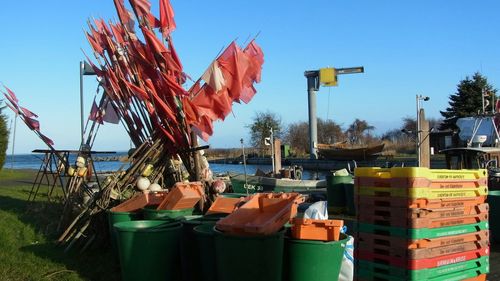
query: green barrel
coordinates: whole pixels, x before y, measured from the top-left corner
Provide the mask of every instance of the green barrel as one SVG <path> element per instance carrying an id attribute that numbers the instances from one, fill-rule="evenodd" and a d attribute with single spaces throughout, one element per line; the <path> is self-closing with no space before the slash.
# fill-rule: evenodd
<path id="1" fill-rule="evenodd" d="M 176 210 L 156 210 L 157 206 L 148 206 L 144 208 L 143 207 L 144 219 L 147 220 L 168 220 L 175 219 L 186 216 L 192 215 L 193 211 L 193 208 L 182 209 Z"/>
<path id="2" fill-rule="evenodd" d="M 240 236 L 225 234 L 215 229 L 215 245 L 217 276 L 219 281 L 232 281 L 236 280 L 241 281 L 282 281 L 283 254 L 284 244 L 284 230 L 274 234 L 265 236 Z"/>
<path id="3" fill-rule="evenodd" d="M 329 280 L 333 281 L 338 280 L 345 247 L 349 239 L 347 235 L 341 234 L 339 241 L 332 241 L 326 242 L 322 241 L 306 240 L 286 239 L 286 258 L 288 278 L 285 280 L 294 281 L 302 280 L 317 281 Z"/>
<path id="4" fill-rule="evenodd" d="M 180 274 L 178 269 L 180 264 L 179 246 L 181 237 L 181 223 L 177 222 L 147 220 L 138 220 L 140 221 L 121 222 L 114 225 L 117 235 L 122 281 L 160 281 L 179 280 Z"/>
<path id="5" fill-rule="evenodd" d="M 197 270 L 201 267 L 199 257 L 199 246 L 197 242 L 196 237 L 193 230 L 196 226 L 203 224 L 209 224 L 213 226 L 221 217 L 220 215 L 215 215 L 201 216 L 186 216 L 180 219 L 183 225 L 182 233 L 181 250 L 182 272 L 183 280 L 187 281 L 191 281 L 204 280 L 199 270 Z"/>
<path id="6" fill-rule="evenodd" d="M 496 243 L 500 243 L 500 191 L 489 191 L 487 196 L 487 200 L 489 204 L 489 226 L 491 238 L 492 241 Z"/>
<path id="7" fill-rule="evenodd" d="M 346 214 L 348 215 L 355 216 L 356 214 L 355 202 L 354 197 L 355 199 L 354 186 L 354 182 L 352 181 L 349 183 L 345 183 L 344 186 L 345 194 L 346 210 Z"/>
<path id="8" fill-rule="evenodd" d="M 351 175 L 345 176 L 336 176 L 332 175 L 327 175 L 326 179 L 327 183 L 327 196 L 328 206 L 329 212 L 338 214 L 344 212 L 346 208 L 346 197 L 345 184 L 353 183 L 353 179 Z"/>
<path id="9" fill-rule="evenodd" d="M 200 267 L 195 270 L 201 273 L 199 274 L 204 277 L 199 280 L 208 281 L 217 281 L 217 277 L 216 264 L 215 258 L 216 254 L 214 236 L 215 235 L 214 228 L 214 224 L 205 223 L 195 227 L 194 230 L 199 249 L 198 258 Z"/>
<path id="10" fill-rule="evenodd" d="M 118 251 L 117 247 L 116 234 L 113 228 L 114 223 L 123 222 L 138 220 L 142 219 L 142 213 L 140 212 L 114 212 L 110 210 L 107 210 L 108 226 L 108 228 L 110 236 L 110 241 L 112 249 L 113 253 L 114 252 L 116 257 L 118 257 Z"/>

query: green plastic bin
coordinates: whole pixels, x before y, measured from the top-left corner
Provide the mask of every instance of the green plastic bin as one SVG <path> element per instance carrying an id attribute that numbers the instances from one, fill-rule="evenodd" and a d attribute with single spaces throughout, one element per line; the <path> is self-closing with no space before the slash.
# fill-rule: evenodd
<path id="1" fill-rule="evenodd" d="M 341 176 L 327 175 L 326 179 L 327 183 L 327 196 L 328 206 L 329 212 L 338 214 L 344 212 L 346 208 L 346 191 L 345 184 L 349 184 L 353 183 L 353 179 L 351 175 L 345 176 Z"/>
<path id="2" fill-rule="evenodd" d="M 487 196 L 487 200 L 489 204 L 489 224 L 490 230 L 491 240 L 496 243 L 500 243 L 500 191 L 495 190 L 497 191 L 489 191 L 489 192 Z"/>
<path id="3" fill-rule="evenodd" d="M 304 280 L 311 281 L 338 280 L 344 251 L 349 238 L 346 234 L 341 234 L 339 241 L 329 241 L 327 242 L 311 240 L 300 240 L 287 238 L 285 244 L 287 255 L 286 253 L 287 270 L 286 274 L 288 275 L 286 280 L 293 281 Z"/>
<path id="4" fill-rule="evenodd" d="M 123 222 L 114 224 L 117 236 L 122 281 L 162 281 L 179 280 L 180 276 L 180 271 L 178 270 L 180 263 L 179 247 L 182 225 L 178 222 L 174 222 L 147 220 Z"/>
<path id="5" fill-rule="evenodd" d="M 204 280 L 203 276 L 198 269 L 201 267 L 198 256 L 199 254 L 199 246 L 197 242 L 196 237 L 193 230 L 196 226 L 203 224 L 209 224 L 213 226 L 222 216 L 218 215 L 214 215 L 204 216 L 196 215 L 198 216 L 186 216 L 180 219 L 183 225 L 182 234 L 181 250 L 182 272 L 183 280 L 189 281 L 193 281 Z"/>
<path id="6" fill-rule="evenodd" d="M 215 245 L 217 276 L 219 281 L 282 281 L 282 276 L 284 241 L 284 229 L 274 234 L 266 236 L 239 236 L 226 234 L 215 229 Z"/>
<path id="7" fill-rule="evenodd" d="M 344 184 L 345 196 L 346 208 L 345 206 L 346 212 L 346 214 L 351 216 L 355 216 L 356 214 L 355 199 L 354 201 L 355 195 L 354 188 L 354 182 L 350 182 L 352 183 L 346 183 Z"/>
<path id="8" fill-rule="evenodd" d="M 215 233 L 214 229 L 215 225 L 208 223 L 195 226 L 194 231 L 198 245 L 199 251 L 198 255 L 198 259 L 200 266 L 198 270 L 203 277 L 199 280 L 208 281 L 217 281 L 216 259 L 216 254 L 214 237 Z"/>
<path id="9" fill-rule="evenodd" d="M 157 206 L 148 206 L 144 208 L 143 207 L 144 219 L 147 220 L 170 220 L 175 219 L 186 216 L 192 215 L 194 209 L 192 208 L 183 209 L 175 210 L 156 210 Z"/>
<path id="10" fill-rule="evenodd" d="M 116 238 L 116 234 L 113 228 L 114 223 L 123 222 L 138 220 L 142 219 L 142 213 L 140 212 L 114 212 L 110 210 L 107 210 L 108 226 L 108 228 L 110 236 L 110 241 L 113 253 L 114 253 L 117 258 L 118 256 L 118 251 Z"/>

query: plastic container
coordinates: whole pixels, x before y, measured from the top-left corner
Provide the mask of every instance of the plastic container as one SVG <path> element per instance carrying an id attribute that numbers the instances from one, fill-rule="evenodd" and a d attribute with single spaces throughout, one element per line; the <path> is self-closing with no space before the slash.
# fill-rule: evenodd
<path id="1" fill-rule="evenodd" d="M 485 185 L 478 188 L 449 188 L 445 189 L 437 188 L 410 188 L 406 189 L 402 188 L 380 187 L 373 187 L 357 186 L 357 195 L 372 196 L 384 196 L 399 197 L 415 199 L 419 198 L 430 199 L 447 199 L 469 197 L 486 196 L 488 193 L 488 189 Z"/>
<path id="2" fill-rule="evenodd" d="M 295 281 L 301 281 L 306 280 L 311 281 L 338 280 L 343 256 L 348 238 L 345 234 L 340 234 L 340 241 L 333 241 L 327 242 L 306 240 L 286 239 L 286 245 L 287 251 L 285 258 L 287 264 L 286 269 L 288 277 L 284 280 Z"/>
<path id="3" fill-rule="evenodd" d="M 500 191 L 491 191 L 488 195 L 487 199 L 490 206 L 490 230 L 491 238 L 492 242 L 496 243 L 500 243 Z"/>
<path id="4" fill-rule="evenodd" d="M 294 218 L 292 223 L 291 232 L 293 239 L 312 240 L 329 241 L 339 241 L 340 232 L 344 224 L 343 220 L 319 220 L 299 218 Z"/>
<path id="5" fill-rule="evenodd" d="M 447 236 L 439 238 L 413 240 L 404 238 L 381 235 L 360 232 L 357 236 L 357 241 L 361 242 L 362 241 L 377 245 L 390 246 L 388 247 L 403 249 L 420 249 L 440 247 L 450 245 L 469 242 L 474 242 L 478 241 L 485 242 L 489 242 L 489 230 L 483 230 L 476 232 L 457 235 Z"/>
<path id="6" fill-rule="evenodd" d="M 180 264 L 179 246 L 182 226 L 178 221 L 174 223 L 163 221 L 150 221 L 138 220 L 140 221 L 121 222 L 114 225 L 117 235 L 122 281 L 129 281 L 145 280 L 152 281 L 178 280 L 180 273 L 178 269 Z"/>
<path id="7" fill-rule="evenodd" d="M 214 256 L 216 253 L 214 236 L 215 236 L 214 224 L 205 223 L 197 226 L 193 229 L 198 246 L 199 251 L 197 256 L 200 266 L 198 271 L 199 271 L 200 276 L 204 276 L 198 280 L 209 281 L 217 281 L 217 264 Z"/>
<path id="8" fill-rule="evenodd" d="M 353 179 L 351 175 L 345 176 L 336 176 L 332 174 L 326 176 L 327 188 L 327 197 L 329 212 L 332 213 L 337 214 L 345 212 L 346 208 L 345 184 L 353 183 Z"/>
<path id="9" fill-rule="evenodd" d="M 147 220 L 171 220 L 182 217 L 192 215 L 193 211 L 193 208 L 182 209 L 176 210 L 159 210 L 158 211 L 157 206 L 148 206 L 144 208 L 143 207 L 144 219 Z"/>
<path id="10" fill-rule="evenodd" d="M 217 229 L 229 233 L 243 235 L 269 235 L 277 232 L 291 219 L 296 216 L 298 204 L 304 202 L 304 197 L 297 193 L 260 193 L 254 195 L 251 199 L 231 214 L 217 222 Z"/>
<path id="11" fill-rule="evenodd" d="M 220 213 L 229 214 L 233 212 L 241 205 L 245 202 L 245 198 L 237 198 L 221 197 L 217 197 L 215 201 L 212 204 L 206 213 L 207 214 L 215 214 Z"/>
<path id="12" fill-rule="evenodd" d="M 139 193 L 135 195 L 128 200 L 112 208 L 111 211 L 116 212 L 130 212 L 137 211 L 149 205 L 159 205 L 165 198 L 168 192 L 150 192 L 148 193 Z"/>
<path id="13" fill-rule="evenodd" d="M 489 255 L 489 247 L 469 251 L 451 254 L 430 258 L 415 259 L 413 260 L 406 258 L 387 256 L 389 255 L 380 254 L 372 252 L 371 249 L 364 249 L 358 248 L 356 251 L 356 257 L 361 260 L 383 263 L 389 265 L 409 269 L 417 270 L 419 269 L 434 268 L 439 266 L 477 259 L 481 257 Z"/>
<path id="14" fill-rule="evenodd" d="M 371 224 L 359 223 L 357 224 L 358 232 L 362 232 L 375 234 L 387 236 L 391 236 L 410 239 L 416 240 L 417 239 L 428 239 L 444 237 L 448 236 L 465 234 L 472 233 L 488 229 L 488 221 L 483 221 L 478 223 L 438 228 L 430 229 L 426 228 L 416 229 L 411 229 L 395 227 L 385 226 L 380 226 Z"/>
<path id="15" fill-rule="evenodd" d="M 443 246 L 429 248 L 413 249 L 393 247 L 372 241 L 364 241 L 358 240 L 356 247 L 365 251 L 370 251 L 374 253 L 397 258 L 402 258 L 414 260 L 419 259 L 434 258 L 446 255 L 477 250 L 489 247 L 489 241 L 477 241 L 467 242 Z"/>
<path id="16" fill-rule="evenodd" d="M 392 275 L 409 280 L 427 280 L 453 273 L 469 270 L 479 270 L 486 273 L 489 266 L 489 258 L 485 256 L 480 258 L 458 263 L 440 266 L 433 268 L 417 270 L 408 270 L 403 268 L 391 266 L 379 263 L 370 262 L 362 260 L 358 260 L 358 269 L 365 272 L 369 272 L 378 273 L 386 275 Z"/>
<path id="17" fill-rule="evenodd" d="M 196 239 L 196 236 L 193 229 L 198 226 L 204 224 L 208 224 L 212 227 L 215 225 L 216 221 L 220 219 L 222 215 L 210 215 L 206 216 L 196 215 L 179 218 L 183 226 L 182 230 L 181 253 L 181 260 L 183 280 L 203 280 L 200 270 L 193 270 L 193 268 L 198 269 L 202 266 L 198 257 L 199 255 L 199 244 Z"/>
<path id="18" fill-rule="evenodd" d="M 346 210 L 346 214 L 352 216 L 356 215 L 355 193 L 355 185 L 352 183 L 346 183 L 345 185 L 344 183 L 345 194 Z"/>
<path id="19" fill-rule="evenodd" d="M 415 178 L 422 178 L 432 183 L 435 182 L 439 183 L 444 182 L 449 182 L 464 183 L 480 181 L 487 179 L 487 169 L 478 169 L 468 170 L 464 169 L 460 170 L 440 169 L 431 169 L 423 167 L 396 167 L 390 168 L 368 167 L 359 167 L 361 168 L 356 168 L 354 173 L 355 177 L 360 179 L 367 178 L 375 180 L 382 183 L 393 178 L 404 178 L 408 179 Z M 409 186 L 401 186 L 404 187 L 411 187 Z"/>
<path id="20" fill-rule="evenodd" d="M 112 250 L 115 254 L 117 258 L 118 256 L 118 249 L 115 230 L 114 230 L 113 226 L 115 223 L 133 221 L 142 219 L 142 213 L 140 212 L 114 212 L 110 210 L 107 210 L 108 226 L 109 233 L 110 235 L 110 239 Z"/>
<path id="21" fill-rule="evenodd" d="M 193 182 L 185 183 L 177 182 L 167 195 L 161 203 L 159 204 L 158 209 L 163 210 L 175 210 L 193 208 L 204 195 L 204 190 L 203 186 L 201 182 Z"/>
<path id="22" fill-rule="evenodd" d="M 253 281 L 257 280 L 262 281 L 282 281 L 282 276 L 284 241 L 284 229 L 278 232 L 270 235 L 262 236 L 242 236 L 227 234 L 219 231 L 215 228 L 215 245 L 217 276 L 219 281 Z"/>
<path id="23" fill-rule="evenodd" d="M 376 206 L 380 206 L 400 208 L 425 208 L 429 209 L 440 208 L 454 208 L 469 207 L 478 205 L 486 202 L 486 196 L 478 196 L 461 198 L 441 199 L 436 199 L 416 198 L 416 199 L 396 197 L 376 196 L 360 196 L 356 198 L 358 206 Z"/>
<path id="24" fill-rule="evenodd" d="M 425 279 L 410 279 L 393 274 L 387 274 L 377 273 L 361 269 L 357 271 L 358 281 L 422 281 L 420 280 L 433 281 L 486 281 L 486 274 L 490 271 L 485 267 L 477 269 L 470 269 L 468 270 L 450 273 L 445 275 L 433 276 L 433 278 Z"/>

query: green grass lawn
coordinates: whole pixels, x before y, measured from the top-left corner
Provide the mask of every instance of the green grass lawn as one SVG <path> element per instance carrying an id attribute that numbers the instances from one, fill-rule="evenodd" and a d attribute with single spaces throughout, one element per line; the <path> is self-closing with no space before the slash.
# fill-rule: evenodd
<path id="1" fill-rule="evenodd" d="M 62 207 L 60 203 L 47 201 L 47 186 L 42 186 L 36 201 L 28 205 L 26 201 L 30 192 L 35 173 L 31 171 L 20 171 L 3 169 L 0 173 L 0 280 L 7 281 L 16 280 L 105 280 L 109 281 L 120 280 L 118 263 L 107 244 L 98 243 L 80 254 L 81 247 L 75 247 L 65 254 L 64 248 L 55 244 L 58 237 L 57 227 Z"/>

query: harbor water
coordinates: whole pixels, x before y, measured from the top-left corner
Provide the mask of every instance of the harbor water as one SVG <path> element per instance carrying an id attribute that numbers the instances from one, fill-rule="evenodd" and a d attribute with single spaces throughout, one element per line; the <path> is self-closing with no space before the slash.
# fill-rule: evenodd
<path id="1" fill-rule="evenodd" d="M 7 155 L 4 168 L 11 169 L 29 169 L 38 170 L 42 164 L 44 155 L 34 153 L 32 154 L 16 154 L 12 159 L 12 155 Z M 95 161 L 94 164 L 97 172 L 109 172 L 118 170 L 123 164 L 126 169 L 128 167 L 126 162 L 117 161 L 119 158 L 126 156 L 127 152 L 116 152 L 118 153 L 100 154 L 95 159 L 108 159 L 105 161 Z M 245 171 L 244 165 L 240 164 L 221 164 L 211 163 L 210 167 L 214 175 L 225 174 L 229 172 L 243 174 Z M 325 179 L 329 171 L 325 171 L 303 170 L 303 179 L 315 179 L 313 178 Z M 247 174 L 254 174 L 259 169 L 265 172 L 269 172 L 272 168 L 271 165 L 246 165 L 246 170 Z M 70 155 L 69 163 L 74 164 L 76 160 L 76 155 Z"/>

